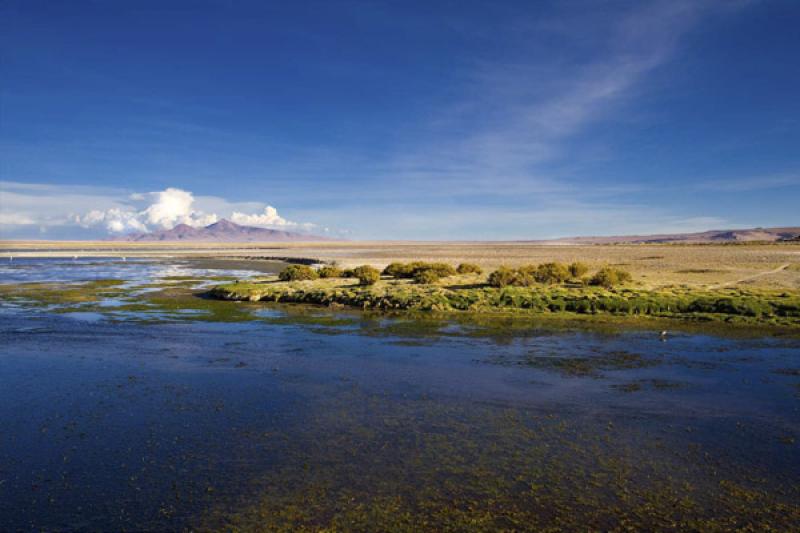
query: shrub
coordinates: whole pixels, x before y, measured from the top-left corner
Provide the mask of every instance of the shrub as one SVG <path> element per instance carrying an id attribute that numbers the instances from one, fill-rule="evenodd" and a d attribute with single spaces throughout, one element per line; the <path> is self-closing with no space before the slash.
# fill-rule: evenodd
<path id="1" fill-rule="evenodd" d="M 585 263 L 579 262 L 574 262 L 569 265 L 568 269 L 571 276 L 576 279 L 582 278 L 588 272 L 589 268 Z"/>
<path id="2" fill-rule="evenodd" d="M 386 266 L 382 272 L 383 275 L 390 276 L 396 278 L 401 278 L 406 277 L 406 274 L 408 267 L 406 264 L 399 262 L 393 262 Z"/>
<path id="3" fill-rule="evenodd" d="M 353 269 L 353 275 L 358 278 L 361 285 L 372 285 L 380 280 L 380 271 L 373 267 L 368 265 L 363 265 Z"/>
<path id="4" fill-rule="evenodd" d="M 590 280 L 590 284 L 600 286 L 607 288 L 610 288 L 632 280 L 631 274 L 626 271 L 608 267 L 604 267 L 595 274 Z"/>
<path id="5" fill-rule="evenodd" d="M 415 272 L 421 269 L 428 267 L 430 264 L 425 262 L 419 261 L 415 261 L 405 265 L 405 270 L 403 274 L 405 278 L 413 278 Z"/>
<path id="6" fill-rule="evenodd" d="M 279 277 L 281 281 L 313 280 L 318 278 L 318 274 L 312 267 L 305 265 L 290 265 L 280 272 Z"/>
<path id="7" fill-rule="evenodd" d="M 441 277 L 436 270 L 432 269 L 420 269 L 415 272 L 414 276 L 414 280 L 418 283 L 423 284 L 432 284 L 437 282 Z"/>
<path id="8" fill-rule="evenodd" d="M 346 269 L 343 269 L 340 277 L 345 278 L 352 278 L 356 277 L 355 272 L 354 274 L 354 269 L 350 268 Z"/>
<path id="9" fill-rule="evenodd" d="M 475 264 L 471 263 L 460 263 L 456 269 L 457 274 L 477 274 L 479 275 L 483 273 L 483 271 L 481 267 Z"/>
<path id="10" fill-rule="evenodd" d="M 327 265 L 320 268 L 317 272 L 320 278 L 336 278 L 343 277 L 343 273 L 342 269 L 332 265 Z"/>
<path id="11" fill-rule="evenodd" d="M 413 278 L 416 271 L 429 265 L 427 263 L 416 261 L 418 262 L 405 263 L 395 262 L 390 264 L 384 269 L 383 274 L 399 279 L 409 279 Z"/>
<path id="12" fill-rule="evenodd" d="M 505 287 L 513 284 L 515 280 L 517 273 L 515 270 L 505 266 L 501 266 L 490 274 L 488 280 L 488 284 L 494 287 Z"/>
<path id="13" fill-rule="evenodd" d="M 415 277 L 418 271 L 426 270 L 430 270 L 436 273 L 440 277 L 444 277 L 451 276 L 456 274 L 456 270 L 450 265 L 445 263 L 423 263 L 412 272 Z"/>
<path id="14" fill-rule="evenodd" d="M 419 272 L 426 270 L 430 270 L 436 273 L 440 278 L 453 275 L 457 272 L 451 265 L 444 263 L 429 263 L 417 261 L 405 264 L 397 262 L 389 264 L 383 271 L 383 274 L 399 279 L 405 278 L 408 279 L 416 279 Z"/>
<path id="15" fill-rule="evenodd" d="M 516 286 L 526 286 L 524 287 L 532 286 L 536 281 L 536 274 L 538 267 L 535 265 L 525 265 L 515 269 L 514 279 L 511 283 Z"/>
<path id="16" fill-rule="evenodd" d="M 551 262 L 539 265 L 536 269 L 533 275 L 534 279 L 539 283 L 552 284 L 562 283 L 570 278 L 570 272 L 566 265 L 559 263 Z"/>

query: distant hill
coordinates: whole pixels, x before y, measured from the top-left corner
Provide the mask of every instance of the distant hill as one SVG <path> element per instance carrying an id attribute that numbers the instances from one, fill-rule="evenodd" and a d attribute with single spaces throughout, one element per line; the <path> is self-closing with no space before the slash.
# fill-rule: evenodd
<path id="1" fill-rule="evenodd" d="M 115 238 L 112 240 L 130 242 L 266 242 L 279 241 L 283 242 L 294 241 L 329 241 L 334 239 L 327 237 L 270 229 L 239 225 L 228 220 L 224 219 L 207 226 L 198 228 L 184 224 L 180 224 L 169 230 L 160 230 L 151 232 L 131 234 Z"/>
<path id="2" fill-rule="evenodd" d="M 198 228 L 183 224 L 178 225 L 171 229 L 125 235 L 110 240 L 132 242 L 280 242 L 303 241 L 329 241 L 336 240 L 329 237 L 240 225 L 224 219 L 213 224 Z M 526 241 L 531 242 L 551 244 L 603 244 L 626 243 L 634 244 L 687 243 L 729 243 L 762 241 L 771 242 L 800 240 L 800 226 L 795 227 L 763 228 L 725 230 L 715 230 L 693 233 L 617 236 L 589 236 L 571 237 L 541 241 Z"/>
<path id="3" fill-rule="evenodd" d="M 800 227 L 781 227 L 777 228 L 761 228 L 726 230 L 711 230 L 703 232 L 691 233 L 620 236 L 594 237 L 573 237 L 557 239 L 544 242 L 572 244 L 605 244 L 620 243 L 643 244 L 650 243 L 654 244 L 665 243 L 727 243 L 765 241 L 769 242 L 798 240 L 800 236 Z"/>

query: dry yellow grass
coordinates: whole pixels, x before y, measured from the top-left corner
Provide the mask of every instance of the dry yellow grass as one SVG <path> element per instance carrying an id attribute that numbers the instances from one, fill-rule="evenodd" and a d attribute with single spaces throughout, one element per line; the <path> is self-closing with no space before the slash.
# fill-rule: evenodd
<path id="1" fill-rule="evenodd" d="M 551 261 L 567 262 L 582 261 L 595 268 L 605 265 L 612 265 L 631 271 L 636 281 L 649 288 L 680 284 L 699 287 L 740 286 L 800 289 L 800 245 L 787 244 L 717 245 L 547 245 L 512 242 L 345 242 L 299 243 L 148 243 L 7 241 L 0 243 L 0 257 L 47 256 L 205 257 L 228 258 L 259 257 L 270 258 L 285 257 L 312 258 L 328 262 L 335 261 L 346 268 L 366 263 L 380 268 L 393 261 L 438 261 L 451 263 L 474 262 L 489 270 L 505 263 L 510 266 Z"/>

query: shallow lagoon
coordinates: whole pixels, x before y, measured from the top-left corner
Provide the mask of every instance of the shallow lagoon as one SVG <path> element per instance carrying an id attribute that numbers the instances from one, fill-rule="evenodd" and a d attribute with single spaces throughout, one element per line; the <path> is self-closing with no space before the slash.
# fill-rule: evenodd
<path id="1" fill-rule="evenodd" d="M 793 336 L 716 336 L 675 331 L 663 342 L 654 330 L 551 326 L 530 318 L 472 320 L 443 317 L 418 318 L 226 302 L 243 320 L 215 321 L 196 309 L 161 308 L 145 313 L 117 311 L 144 288 L 173 283 L 188 292 L 230 272 L 187 261 L 27 260 L 3 267 L 2 282 L 75 282 L 114 278 L 126 282 L 99 302 L 61 304 L 4 298 L 0 313 L 0 522 L 4 529 L 309 529 L 566 530 L 643 528 L 723 530 L 742 527 L 796 529 L 800 522 L 800 341 Z M 258 276 L 257 271 L 237 271 L 235 276 Z"/>

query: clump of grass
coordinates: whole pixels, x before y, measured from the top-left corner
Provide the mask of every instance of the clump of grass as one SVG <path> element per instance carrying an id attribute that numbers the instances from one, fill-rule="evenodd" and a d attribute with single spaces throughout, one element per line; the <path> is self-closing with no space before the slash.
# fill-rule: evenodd
<path id="1" fill-rule="evenodd" d="M 383 275 L 399 279 L 407 277 L 408 271 L 407 265 L 405 263 L 397 262 L 393 262 L 386 266 L 382 272 Z"/>
<path id="2" fill-rule="evenodd" d="M 424 264 L 416 268 L 414 272 L 415 273 L 420 270 L 430 270 L 432 271 L 441 277 L 446 277 L 451 276 L 456 274 L 456 269 L 451 265 L 444 263 L 439 262 L 435 263 L 430 263 Z"/>
<path id="3" fill-rule="evenodd" d="M 535 280 L 540 283 L 547 284 L 555 284 L 562 283 L 571 277 L 570 271 L 568 267 L 562 263 L 552 262 L 537 265 L 533 275 Z"/>
<path id="4" fill-rule="evenodd" d="M 590 279 L 589 284 L 599 286 L 606 288 L 612 288 L 632 280 L 631 274 L 627 271 L 610 267 L 605 267 L 600 270 Z"/>
<path id="5" fill-rule="evenodd" d="M 578 279 L 583 277 L 588 273 L 589 269 L 588 265 L 582 262 L 572 262 L 568 267 L 569 272 L 572 278 Z"/>
<path id="6" fill-rule="evenodd" d="M 572 278 L 585 274 L 585 266 L 581 263 L 574 263 L 568 267 L 565 263 L 549 262 L 537 265 L 526 265 L 513 269 L 504 266 L 491 273 L 488 280 L 489 286 L 500 287 L 510 286 L 527 287 L 532 286 L 536 283 L 550 285 L 560 284 Z M 573 270 L 580 275 L 573 274 Z"/>
<path id="7" fill-rule="evenodd" d="M 418 283 L 426 284 L 433 283 L 444 277 L 455 275 L 457 270 L 448 264 L 439 262 L 433 263 L 419 262 L 403 263 L 395 262 L 387 266 L 383 271 L 383 275 L 389 276 L 398 279 L 413 279 Z"/>
<path id="8" fill-rule="evenodd" d="M 415 273 L 420 269 L 427 267 L 428 263 L 417 261 L 416 262 L 404 263 L 396 262 L 389 265 L 384 269 L 383 274 L 397 279 L 413 279 Z"/>
<path id="9" fill-rule="evenodd" d="M 414 275 L 414 279 L 416 283 L 423 284 L 432 284 L 437 282 L 441 277 L 438 272 L 432 269 L 422 269 L 417 271 Z"/>
<path id="10" fill-rule="evenodd" d="M 472 263 L 460 263 L 456 269 L 456 273 L 464 275 L 465 274 L 475 274 L 479 275 L 483 273 L 483 269 L 479 265 Z"/>
<path id="11" fill-rule="evenodd" d="M 337 266 L 331 265 L 327 265 L 320 268 L 317 272 L 320 278 L 338 278 L 343 277 L 343 270 Z"/>
<path id="12" fill-rule="evenodd" d="M 488 278 L 488 284 L 493 287 L 500 288 L 506 287 L 512 285 L 517 278 L 517 271 L 506 266 L 501 266 L 490 274 Z"/>
<path id="13" fill-rule="evenodd" d="M 281 281 L 299 281 L 317 279 L 319 275 L 316 270 L 306 265 L 289 265 L 288 267 L 284 268 L 278 276 Z"/>
<path id="14" fill-rule="evenodd" d="M 536 283 L 536 275 L 537 265 L 524 265 L 516 269 L 513 279 L 512 285 L 522 287 L 530 287 Z"/>
<path id="15" fill-rule="evenodd" d="M 290 281 L 313 280 L 317 279 L 319 276 L 316 270 L 306 265 L 289 265 L 284 270 L 279 273 L 279 279 L 282 281 Z"/>
<path id="16" fill-rule="evenodd" d="M 380 271 L 369 265 L 363 265 L 353 269 L 353 273 L 354 277 L 358 278 L 360 285 L 373 285 L 380 280 Z"/>

